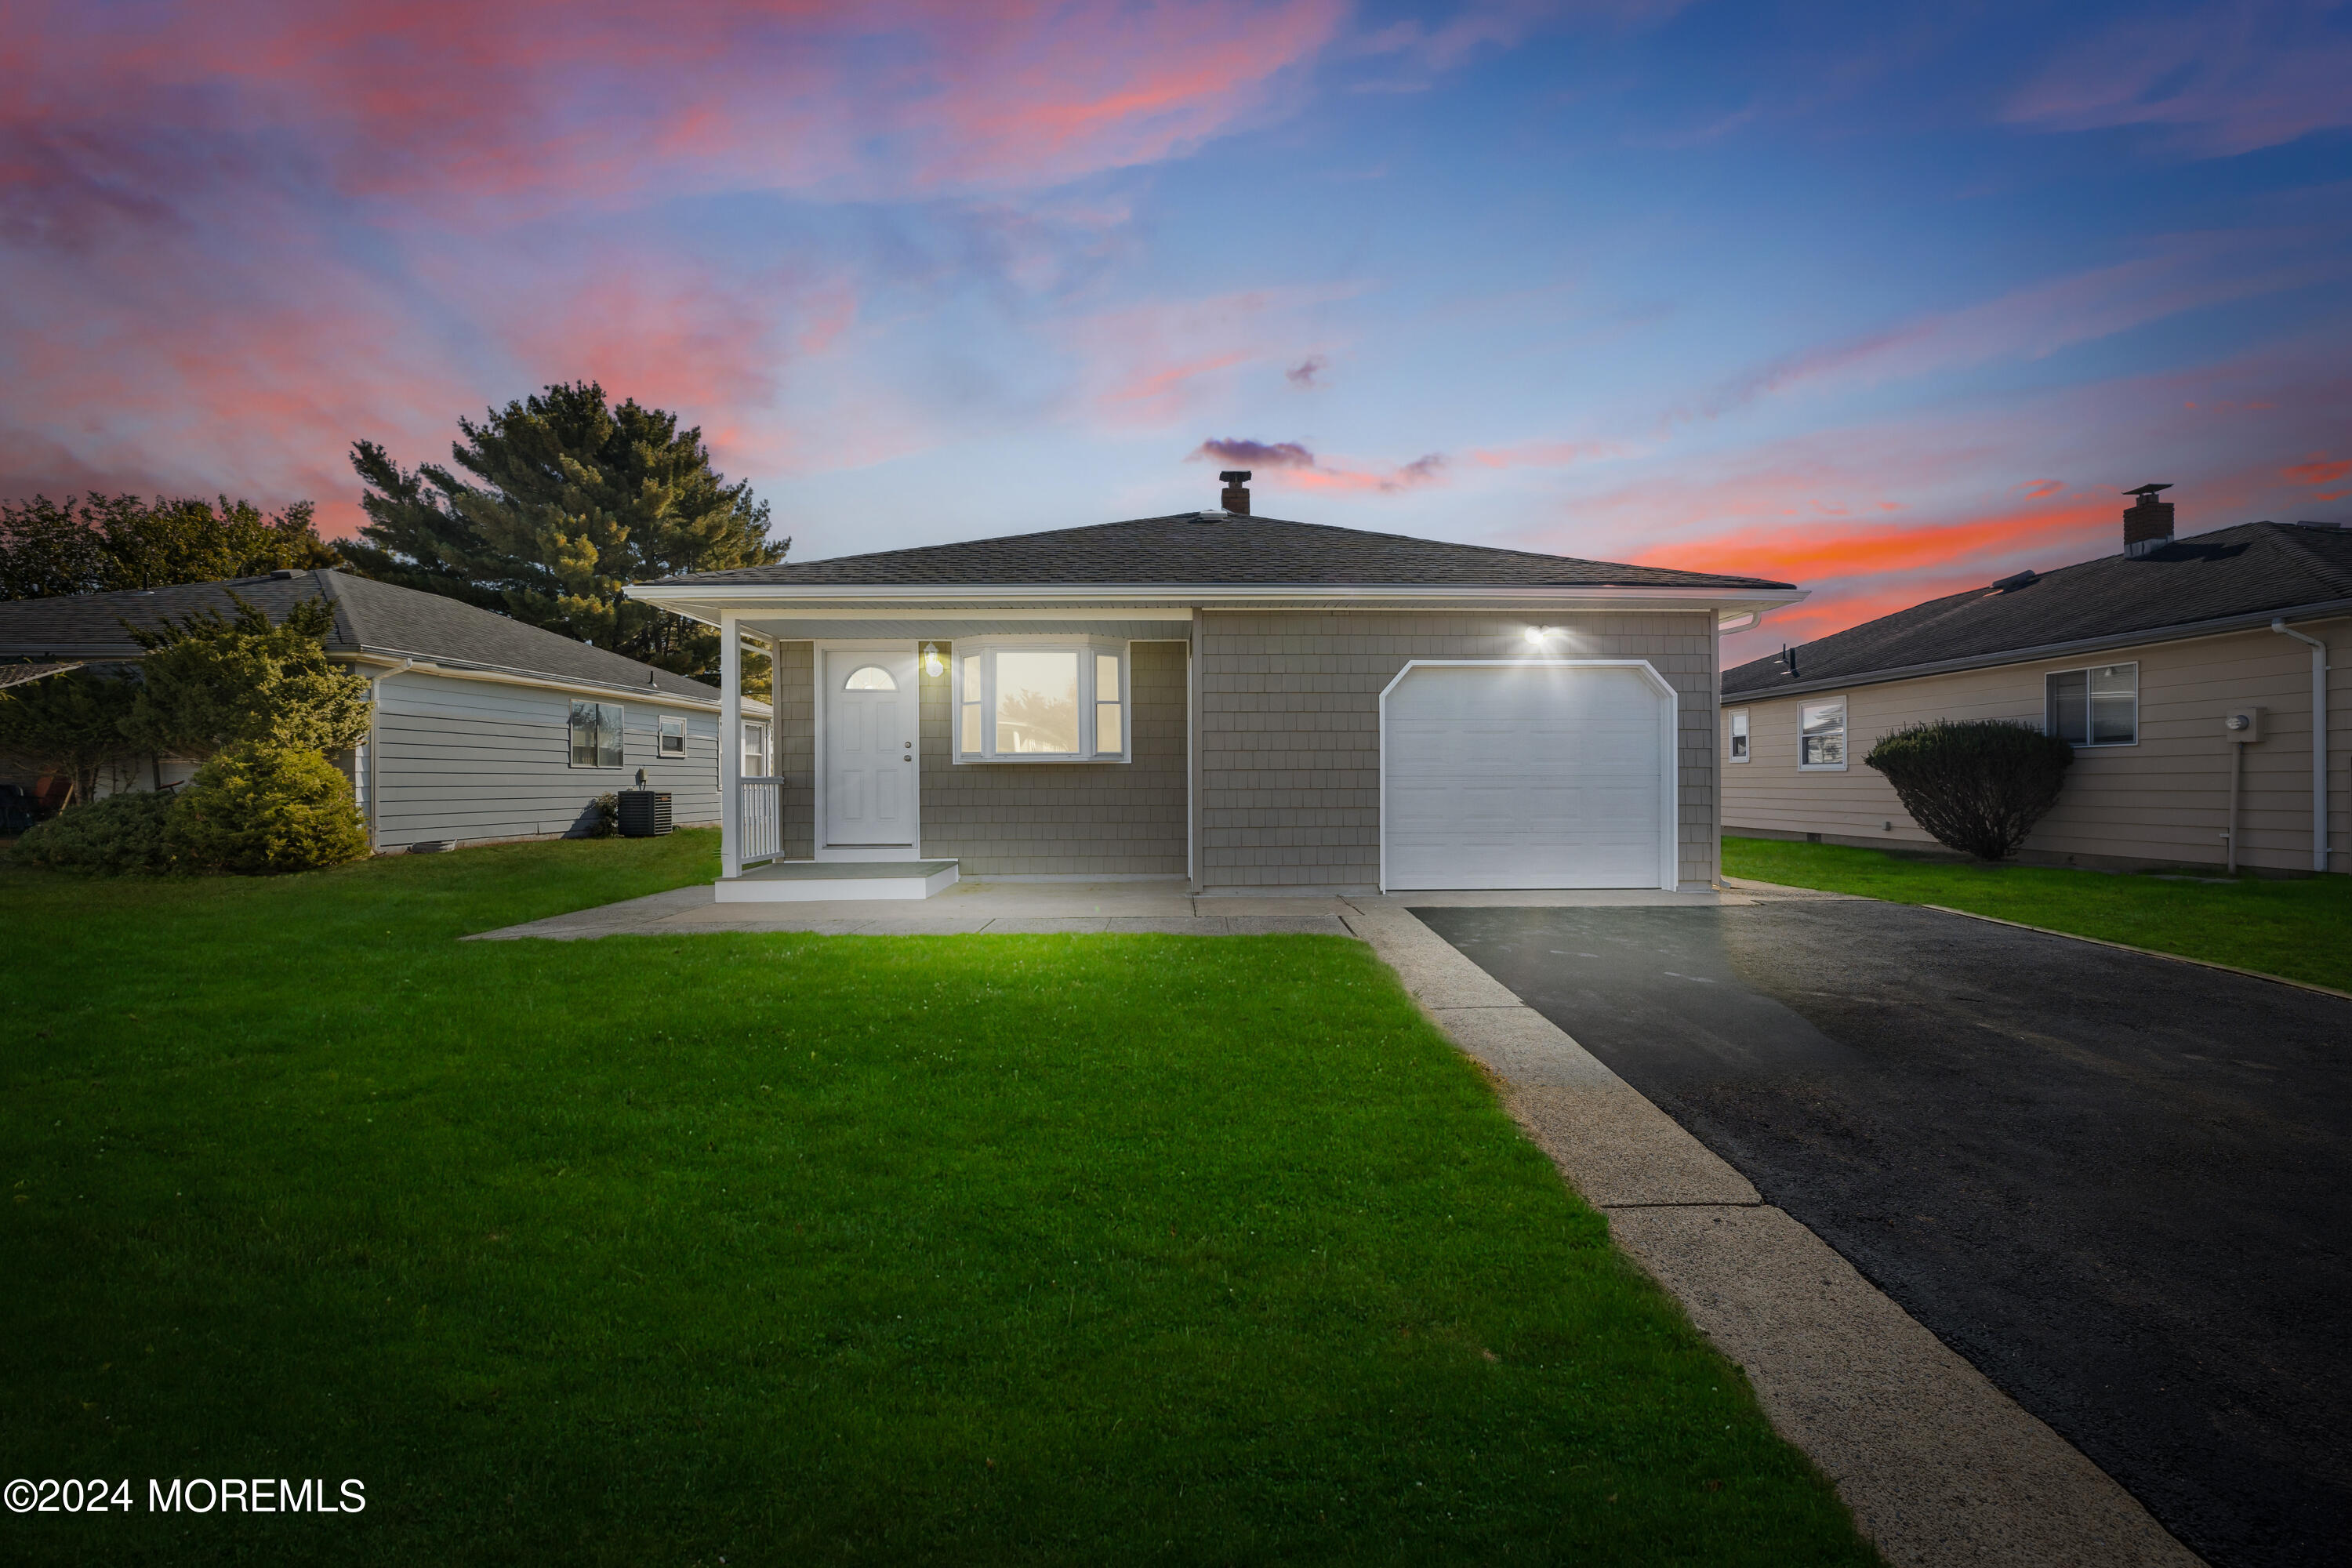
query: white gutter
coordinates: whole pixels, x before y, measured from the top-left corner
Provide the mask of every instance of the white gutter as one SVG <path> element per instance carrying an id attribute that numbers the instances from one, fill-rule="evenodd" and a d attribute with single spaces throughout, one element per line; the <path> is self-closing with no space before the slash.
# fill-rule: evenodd
<path id="1" fill-rule="evenodd" d="M 719 712 L 724 705 L 719 700 L 688 697 L 656 687 L 626 687 L 565 681 L 548 678 L 530 677 L 493 670 L 447 667 L 413 657 L 399 658 L 373 655 L 357 657 L 353 661 L 379 665 L 393 672 L 413 672 L 445 678 L 527 687 L 572 694 Z M 749 698 L 742 700 L 746 710 L 763 717 L 771 713 L 769 705 Z"/>
<path id="2" fill-rule="evenodd" d="M 2313 811 L 2312 869 L 2324 873 L 2328 869 L 2327 765 L 2327 697 L 2328 646 L 2324 640 L 2290 628 L 2281 617 L 2270 622 L 2270 630 L 2305 643 L 2311 647 L 2311 724 Z"/>
<path id="3" fill-rule="evenodd" d="M 1107 584 L 1034 586 L 999 584 L 986 586 L 733 584 L 632 584 L 625 595 L 714 626 L 724 612 L 748 616 L 764 610 L 839 604 L 869 606 L 893 605 L 915 613 L 996 605 L 1070 605 L 1114 615 L 1123 605 L 1203 606 L 1298 605 L 1311 608 L 1389 607 L 1419 605 L 1449 607 L 1517 602 L 1556 608 L 1623 609 L 1632 607 L 1687 608 L 1788 605 L 1806 599 L 1807 590 L 1786 588 L 1586 584 L 1556 586 L 1384 584 L 1339 587 L 1320 584 Z"/>

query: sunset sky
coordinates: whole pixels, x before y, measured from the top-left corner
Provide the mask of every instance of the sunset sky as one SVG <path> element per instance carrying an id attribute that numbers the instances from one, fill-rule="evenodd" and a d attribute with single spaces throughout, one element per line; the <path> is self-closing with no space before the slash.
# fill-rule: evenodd
<path id="1" fill-rule="evenodd" d="M 1256 471 L 1260 513 L 1479 543 L 1795 578 L 1815 594 L 1731 646 L 1743 658 L 1977 582 L 2119 550 L 2122 486 L 2173 480 L 2184 532 L 2258 518 L 2352 521 L 2352 10 L 2336 4 L 2012 5 L 1260 3 L 499 4 L 493 0 L 6 0 L 0 110 L 0 498 L 90 489 L 315 500 L 331 533 L 359 521 L 348 444 L 382 439 L 404 464 L 446 457 L 456 418 L 560 379 L 591 378 L 700 424 L 726 475 L 751 478 L 802 559 L 1213 505 L 1225 453 Z"/>

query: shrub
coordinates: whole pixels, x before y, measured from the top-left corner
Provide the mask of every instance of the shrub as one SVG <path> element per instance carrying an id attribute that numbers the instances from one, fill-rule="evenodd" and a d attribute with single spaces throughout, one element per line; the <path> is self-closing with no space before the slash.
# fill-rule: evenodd
<path id="1" fill-rule="evenodd" d="M 604 838 L 617 836 L 619 821 L 619 805 L 617 794 L 606 793 L 593 797 L 587 811 L 583 817 L 579 836 L 593 838 Z"/>
<path id="2" fill-rule="evenodd" d="M 2008 721 L 1935 721 L 1896 730 L 1879 740 L 1864 762 L 1892 783 L 1906 813 L 1938 842 L 1987 862 L 2013 856 L 2042 816 L 2055 804 L 2074 755 L 2070 744 L 2027 724 Z"/>
<path id="3" fill-rule="evenodd" d="M 370 854 L 367 834 L 348 781 L 319 752 L 247 742 L 223 749 L 201 768 L 175 802 L 165 829 L 166 845 L 179 864 L 189 868 L 260 874 L 306 870 L 351 862 Z"/>
<path id="4" fill-rule="evenodd" d="M 171 795 L 158 793 L 134 792 L 118 794 L 68 807 L 60 816 L 30 828 L 8 853 L 13 863 L 98 874 L 160 873 L 171 868 L 171 858 L 165 843 L 166 819 L 174 803 Z"/>

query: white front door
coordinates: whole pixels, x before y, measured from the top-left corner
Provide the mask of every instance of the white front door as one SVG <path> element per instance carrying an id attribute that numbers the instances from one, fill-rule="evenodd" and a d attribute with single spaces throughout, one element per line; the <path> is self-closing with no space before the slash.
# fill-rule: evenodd
<path id="1" fill-rule="evenodd" d="M 1386 694 L 1383 742 L 1384 886 L 1391 889 L 1650 888 L 1675 886 L 1674 807 L 1675 700 L 1648 669 L 1607 664 L 1438 664 L 1409 668 Z"/>
<path id="2" fill-rule="evenodd" d="M 913 847 L 915 840 L 917 685 L 915 652 L 824 649 L 825 794 L 825 842 L 828 847 Z"/>

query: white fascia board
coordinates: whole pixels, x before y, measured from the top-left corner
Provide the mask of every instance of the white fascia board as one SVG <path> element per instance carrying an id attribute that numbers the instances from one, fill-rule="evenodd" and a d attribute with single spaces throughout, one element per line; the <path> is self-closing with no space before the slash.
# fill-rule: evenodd
<path id="1" fill-rule="evenodd" d="M 452 667 L 407 657 L 371 652 L 355 656 L 340 656 L 342 661 L 373 666 L 385 674 L 414 673 L 446 679 L 470 680 L 551 690 L 609 700 L 618 700 L 667 708 L 684 708 L 716 713 L 722 708 L 719 700 L 689 697 L 651 687 L 620 686 L 566 680 L 487 668 Z M 746 717 L 771 717 L 770 705 L 746 697 L 741 701 Z"/>
<path id="2" fill-rule="evenodd" d="M 900 585 L 783 584 L 640 584 L 625 589 L 627 595 L 715 626 L 722 612 L 746 618 L 783 611 L 803 616 L 818 607 L 855 608 L 866 615 L 886 607 L 899 616 L 986 611 L 997 605 L 1034 607 L 1063 605 L 1108 616 L 1136 617 L 1148 608 L 1296 606 L 1315 610 L 1387 609 L 1422 605 L 1457 609 L 1489 604 L 1546 613 L 1582 610 L 1618 611 L 1641 608 L 1696 611 L 1776 607 L 1808 598 L 1808 590 L 1730 587 L 1364 585 L 1112 584 L 1035 587 L 1014 585 L 908 588 Z"/>

